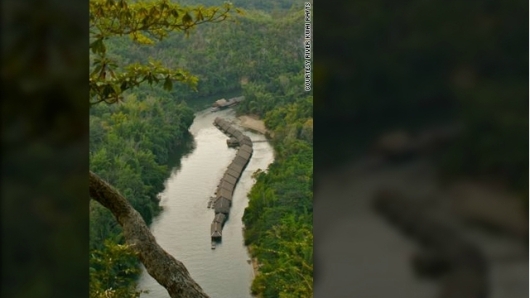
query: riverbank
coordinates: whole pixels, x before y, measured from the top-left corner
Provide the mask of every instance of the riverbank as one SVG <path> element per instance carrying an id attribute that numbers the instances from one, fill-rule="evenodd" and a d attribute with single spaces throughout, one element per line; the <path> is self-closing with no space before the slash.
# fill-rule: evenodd
<path id="1" fill-rule="evenodd" d="M 252 248 L 249 246 L 247 246 L 248 252 L 250 256 L 250 260 L 252 267 L 253 276 L 253 280 L 256 278 L 259 273 L 259 263 L 257 258 L 252 256 Z M 253 297 L 260 298 L 260 296 L 253 295 Z"/>
<path id="2" fill-rule="evenodd" d="M 267 135 L 268 131 L 265 126 L 263 120 L 259 119 L 259 117 L 255 115 L 244 115 L 237 118 L 240 120 L 240 126 L 241 126 L 248 129 L 253 130 L 264 135 Z"/>
<path id="3" fill-rule="evenodd" d="M 237 118 L 240 122 L 239 125 L 244 128 L 249 129 L 255 131 L 264 135 L 270 135 L 270 132 L 266 128 L 263 120 L 259 119 L 258 115 L 244 115 Z M 252 266 L 253 278 L 254 280 L 259 273 L 259 264 L 258 259 L 252 256 L 251 246 L 247 246 L 247 249 L 250 256 L 250 261 Z M 258 295 L 253 297 L 259 297 Z"/>
<path id="4" fill-rule="evenodd" d="M 259 264 L 257 258 L 252 258 L 251 261 L 252 259 L 252 264 L 253 268 L 254 278 L 256 277 L 259 271 Z"/>
<path id="5" fill-rule="evenodd" d="M 252 265 L 253 269 L 253 280 L 255 279 L 259 272 L 259 264 L 257 258 L 252 257 L 251 260 Z M 262 297 L 259 295 L 253 295 L 253 297 L 260 298 Z"/>

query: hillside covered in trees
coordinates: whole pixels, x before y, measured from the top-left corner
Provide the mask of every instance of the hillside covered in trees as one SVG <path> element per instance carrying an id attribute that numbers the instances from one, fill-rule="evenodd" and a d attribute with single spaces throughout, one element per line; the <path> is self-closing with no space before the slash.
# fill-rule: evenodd
<path id="1" fill-rule="evenodd" d="M 195 88 L 180 83 L 171 86 L 143 85 L 125 93 L 123 102 L 115 105 L 95 105 L 90 110 L 90 169 L 118 190 L 140 214 L 148 225 L 160 211 L 156 196 L 162 189 L 170 168 L 176 164 L 175 156 L 190 149 L 193 142 L 188 130 L 194 118 L 193 112 L 212 104 L 200 98 L 214 98 L 217 94 L 242 93 L 246 98 L 237 113 L 254 114 L 263 117 L 268 128 L 274 135 L 272 141 L 276 154 L 276 160 L 267 171 L 256 174 L 256 184 L 249 195 L 250 205 L 244 216 L 246 242 L 251 245 L 253 254 L 262 266 L 252 288 L 253 292 L 268 297 L 291 294 L 295 297 L 310 295 L 312 289 L 312 95 L 303 91 L 303 17 L 302 2 L 294 5 L 285 1 L 275 1 L 265 4 L 249 1 L 240 7 L 246 9 L 242 15 L 234 15 L 229 21 L 198 26 L 189 34 L 171 34 L 165 39 L 153 45 L 142 45 L 131 41 L 129 37 L 118 37 L 107 40 L 107 55 L 122 65 L 160 61 L 163 67 L 185 70 L 198 78 Z M 113 293 L 122 297 L 133 297 L 137 294 L 134 279 L 139 272 L 134 254 L 122 245 L 124 240 L 120 227 L 110 212 L 95 201 L 90 202 L 91 293 L 95 298 L 97 289 L 118 289 Z M 220 5 L 212 2 L 203 5 Z M 198 3 L 181 3 L 194 5 Z"/>
<path id="2" fill-rule="evenodd" d="M 96 106 L 91 109 L 90 122 L 90 169 L 118 190 L 140 214 L 148 225 L 160 210 L 155 196 L 163 189 L 163 183 L 167 177 L 170 167 L 175 166 L 175 161 L 170 158 L 179 151 L 187 150 L 193 144 L 188 129 L 193 120 L 193 111 L 184 104 L 180 104 L 161 98 L 147 98 L 140 101 L 130 94 L 122 105 L 114 106 Z M 121 280 L 126 287 L 134 288 L 127 276 L 134 278 L 139 271 L 136 269 L 137 263 L 134 258 L 124 256 L 110 264 L 103 262 L 117 248 L 116 244 L 124 244 L 121 228 L 111 213 L 97 202 L 90 200 L 90 241 L 92 274 L 91 283 L 96 279 L 105 284 L 98 285 L 99 288 L 116 288 L 115 283 Z M 97 272 L 102 270 L 108 266 L 109 275 L 104 280 L 96 278 Z M 121 254 L 117 253 L 115 258 Z"/>
<path id="3" fill-rule="evenodd" d="M 282 74 L 299 72 L 303 65 L 303 9 L 293 9 L 277 12 L 273 14 L 264 11 L 250 10 L 234 17 L 228 21 L 216 24 L 204 24 L 192 31 L 188 37 L 183 34 L 172 34 L 166 39 L 152 46 L 135 44 L 130 41 L 128 37 L 118 38 L 109 43 L 109 49 L 114 57 L 122 63 L 139 62 L 147 63 L 151 60 L 161 61 L 163 66 L 188 70 L 199 79 L 195 90 L 183 84 L 175 85 L 169 93 L 160 86 L 140 86 L 136 93 L 182 100 L 193 106 L 198 98 L 236 91 L 241 93 L 241 86 L 251 82 L 267 82 L 278 79 Z M 196 108 L 205 108 L 204 104 Z"/>
<path id="4" fill-rule="evenodd" d="M 252 284 L 252 292 L 267 297 L 311 297 L 313 289 L 313 238 L 312 234 L 313 218 L 313 107 L 312 96 L 307 94 L 289 95 L 272 92 L 245 89 L 246 96 L 253 96 L 255 105 L 241 106 L 239 112 L 247 112 L 254 108 L 265 112 L 264 118 L 266 126 L 274 135 L 272 140 L 276 154 L 275 161 L 266 172 L 256 173 L 256 182 L 249 195 L 250 201 L 243 218 L 246 227 L 245 234 L 246 245 L 250 245 L 252 254 L 261 264 L 258 275 Z M 294 102 L 285 104 L 280 103 L 287 98 L 296 100 Z M 296 88 L 299 84 L 289 85 Z M 273 109 L 266 109 L 269 104 Z M 297 82 L 293 76 L 292 81 Z M 278 105 L 274 106 L 275 101 Z"/>

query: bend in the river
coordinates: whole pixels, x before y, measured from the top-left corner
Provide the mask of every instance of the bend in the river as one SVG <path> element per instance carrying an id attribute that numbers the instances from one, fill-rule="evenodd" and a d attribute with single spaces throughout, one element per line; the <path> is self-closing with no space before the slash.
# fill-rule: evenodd
<path id="1" fill-rule="evenodd" d="M 216 112 L 204 111 L 197 113 L 194 122 L 190 128 L 195 140 L 195 149 L 189 154 L 182 158 L 180 167 L 173 171 L 166 182 L 165 189 L 160 195 L 161 199 L 160 204 L 164 209 L 158 217 L 153 220 L 151 229 L 158 242 L 166 251 L 185 264 L 191 275 L 211 297 L 242 298 L 251 297 L 250 288 L 253 277 L 252 265 L 247 262 L 250 258 L 247 249 L 244 245 L 242 216 L 248 204 L 247 194 L 254 183 L 251 176 L 257 169 L 265 170 L 274 159 L 273 149 L 268 142 L 258 142 L 253 145 L 253 155 L 241 176 L 234 191 L 230 216 L 223 229 L 223 239 L 213 251 L 211 247 L 210 226 L 214 215 L 212 209 L 207 208 L 208 203 L 225 171 L 236 155 L 236 150 L 227 146 L 227 136 L 213 125 L 214 118 L 219 117 L 230 121 L 236 119 L 233 109 Z M 141 297 L 160 298 L 169 297 L 166 290 L 144 271 L 139 281 L 139 289 L 150 291 Z M 261 135 L 238 128 L 252 139 L 264 139 Z"/>

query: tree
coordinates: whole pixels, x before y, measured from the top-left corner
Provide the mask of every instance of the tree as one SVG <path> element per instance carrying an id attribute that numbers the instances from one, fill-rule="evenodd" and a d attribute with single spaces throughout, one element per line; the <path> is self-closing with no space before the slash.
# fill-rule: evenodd
<path id="1" fill-rule="evenodd" d="M 174 82 L 183 82 L 195 88 L 198 79 L 183 69 L 173 69 L 163 66 L 161 62 L 151 61 L 147 64 L 134 63 L 126 65 L 119 65 L 112 59 L 108 57 L 105 41 L 113 37 L 122 36 L 129 36 L 134 42 L 149 45 L 162 40 L 172 31 L 180 31 L 188 35 L 197 24 L 217 22 L 227 19 L 233 7 L 228 3 L 220 7 L 184 7 L 166 0 L 129 3 L 124 0 L 90 0 L 90 46 L 92 62 L 89 79 L 90 101 L 92 105 L 100 103 L 114 104 L 123 100 L 122 93 L 137 87 L 146 81 L 149 85 L 163 84 L 164 89 L 171 90 Z M 89 187 L 90 197 L 112 212 L 117 221 L 123 229 L 123 234 L 127 244 L 143 264 L 151 276 L 166 288 L 171 297 L 208 297 L 201 288 L 191 277 L 184 265 L 160 247 L 141 216 L 120 193 L 94 173 L 89 172 Z"/>
<path id="2" fill-rule="evenodd" d="M 193 8 L 186 8 L 166 0 L 158 0 L 150 2 L 143 2 L 129 3 L 124 0 L 91 0 L 89 5 L 90 13 L 89 17 L 90 25 L 90 50 L 94 56 L 89 80 L 90 98 L 92 104 L 103 102 L 110 103 L 115 103 L 121 100 L 123 92 L 136 87 L 145 82 L 152 84 L 161 82 L 166 90 L 171 90 L 174 81 L 183 82 L 194 88 L 197 84 L 197 78 L 185 70 L 165 68 L 161 62 L 151 61 L 147 65 L 136 63 L 120 66 L 113 60 L 107 56 L 106 39 L 118 36 L 129 36 L 133 41 L 141 44 L 150 45 L 167 37 L 171 31 L 182 31 L 188 36 L 195 26 L 200 24 L 220 22 L 227 19 L 232 8 L 231 4 L 226 3 L 221 7 L 211 7 L 207 8 L 200 6 Z M 237 8 L 236 12 L 241 13 Z"/>
<path id="3" fill-rule="evenodd" d="M 127 243 L 138 256 L 150 275 L 158 282 L 167 289 L 171 297 L 181 297 L 186 298 L 199 297 L 208 297 L 201 288 L 191 277 L 184 265 L 160 247 L 141 216 L 129 203 L 126 199 L 122 196 L 112 187 L 92 172 L 89 173 L 89 185 L 90 197 L 97 201 L 112 212 L 116 219 L 123 229 L 123 233 Z"/>

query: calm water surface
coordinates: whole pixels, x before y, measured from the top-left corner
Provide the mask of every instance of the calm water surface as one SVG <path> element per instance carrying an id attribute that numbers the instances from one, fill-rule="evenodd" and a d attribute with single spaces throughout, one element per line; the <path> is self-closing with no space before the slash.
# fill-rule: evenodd
<path id="1" fill-rule="evenodd" d="M 237 150 L 226 147 L 227 136 L 213 126 L 214 117 L 222 117 L 228 120 L 235 120 L 235 114 L 231 109 L 213 113 L 206 111 L 198 112 L 190 130 L 195 140 L 195 149 L 182 159 L 180 167 L 174 170 L 166 182 L 165 190 L 160 194 L 161 200 L 160 204 L 164 209 L 151 225 L 151 230 L 161 246 L 176 258 L 184 263 L 191 275 L 212 298 L 242 298 L 251 297 L 250 290 L 253 274 L 251 265 L 247 262 L 250 258 L 243 242 L 242 227 L 242 216 L 248 204 L 247 194 L 255 181 L 250 176 L 258 169 L 266 170 L 273 159 L 273 148 L 266 142 L 254 142 L 254 153 L 235 189 L 230 216 L 223 229 L 223 240 L 215 250 L 211 250 L 210 225 L 214 217 L 214 210 L 207 208 L 208 200 L 213 194 L 227 167 L 235 156 Z M 151 292 L 141 296 L 148 298 L 164 298 L 169 296 L 166 290 L 161 286 L 144 270 L 139 281 L 139 288 Z M 264 136 L 240 129 L 253 140 L 263 140 Z"/>

